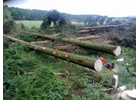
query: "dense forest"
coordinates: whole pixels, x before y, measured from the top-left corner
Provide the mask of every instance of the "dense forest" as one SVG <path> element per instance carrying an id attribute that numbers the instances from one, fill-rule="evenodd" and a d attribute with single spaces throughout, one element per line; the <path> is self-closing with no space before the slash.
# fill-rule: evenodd
<path id="1" fill-rule="evenodd" d="M 40 10 L 32 9 L 34 10 L 26 9 L 19 8 L 13 7 L 9 7 L 9 11 L 11 12 L 12 17 L 16 20 L 42 20 L 43 19 L 43 15 L 44 15 L 48 12 L 44 10 Z"/>

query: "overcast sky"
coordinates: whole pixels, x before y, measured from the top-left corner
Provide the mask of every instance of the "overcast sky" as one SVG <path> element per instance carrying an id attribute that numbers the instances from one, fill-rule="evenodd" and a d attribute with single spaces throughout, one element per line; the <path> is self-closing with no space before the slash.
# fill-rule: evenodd
<path id="1" fill-rule="evenodd" d="M 10 7 L 12 6 L 15 7 L 24 8 L 33 9 L 48 10 L 55 9 L 61 12 L 72 14 L 93 14 L 106 15 L 110 17 L 121 17 L 133 15 L 136 15 L 136 0 L 10 0 L 6 2 L 3 3 L 6 4 Z"/>

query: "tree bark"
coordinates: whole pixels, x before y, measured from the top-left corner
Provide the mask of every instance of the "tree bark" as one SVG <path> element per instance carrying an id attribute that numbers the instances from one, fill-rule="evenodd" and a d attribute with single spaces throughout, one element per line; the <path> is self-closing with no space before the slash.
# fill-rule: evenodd
<path id="1" fill-rule="evenodd" d="M 97 43 L 93 42 L 95 43 L 91 42 L 83 41 L 79 40 L 66 38 L 62 38 L 62 42 L 64 42 L 77 45 L 78 46 L 79 46 L 92 49 L 94 50 L 101 51 L 112 54 L 116 56 L 119 56 L 121 52 L 121 47 L 119 46 L 110 45 Z M 26 33 L 34 35 L 41 37 L 43 37 L 47 39 L 54 40 L 58 37 L 55 37 L 47 35 L 36 33 L 22 31 L 21 33 Z"/>
<path id="2" fill-rule="evenodd" d="M 74 54 L 64 52 L 52 49 L 37 45 L 27 42 L 21 40 L 5 35 L 3 35 L 3 36 L 8 38 L 13 41 L 18 42 L 19 42 L 26 45 L 31 48 L 38 51 L 48 54 L 52 56 L 54 56 L 64 60 L 78 64 L 82 66 L 87 67 L 94 70 L 99 71 L 103 70 L 102 69 L 102 63 L 100 59 L 92 58 L 84 56 L 82 56 Z"/>

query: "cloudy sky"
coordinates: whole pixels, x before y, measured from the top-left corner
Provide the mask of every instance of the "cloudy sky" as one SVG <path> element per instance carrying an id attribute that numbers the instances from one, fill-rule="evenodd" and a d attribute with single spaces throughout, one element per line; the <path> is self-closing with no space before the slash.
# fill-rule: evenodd
<path id="1" fill-rule="evenodd" d="M 61 12 L 72 14 L 93 14 L 106 15 L 110 17 L 121 17 L 133 15 L 136 15 L 136 0 L 9 0 L 6 2 L 3 3 L 6 4 L 10 7 L 12 7 L 10 6 L 22 8 L 35 9 L 48 10 L 55 9 Z"/>

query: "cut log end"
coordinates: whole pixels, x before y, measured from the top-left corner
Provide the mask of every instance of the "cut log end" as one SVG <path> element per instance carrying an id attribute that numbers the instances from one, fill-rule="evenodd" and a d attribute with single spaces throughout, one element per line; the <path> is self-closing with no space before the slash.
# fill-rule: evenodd
<path id="1" fill-rule="evenodd" d="M 102 70 L 102 61 L 99 59 L 97 59 L 94 64 L 94 69 L 98 72 Z"/>
<path id="2" fill-rule="evenodd" d="M 121 52 L 121 47 L 119 46 L 112 52 L 117 56 L 119 56 Z"/>

